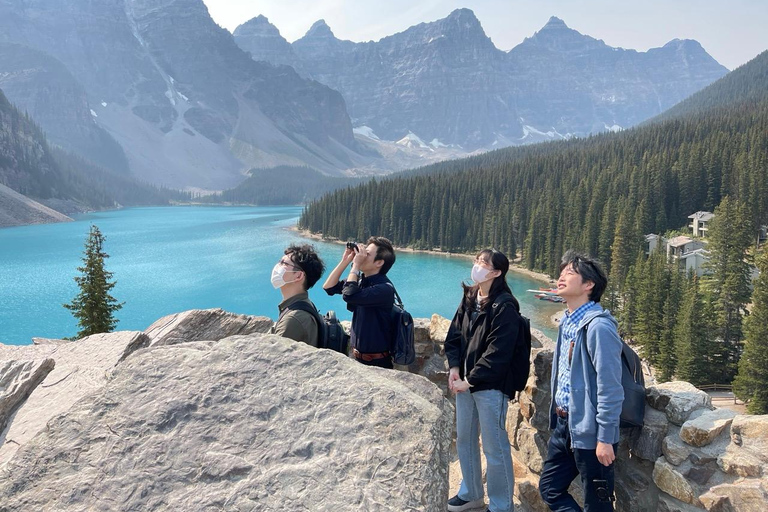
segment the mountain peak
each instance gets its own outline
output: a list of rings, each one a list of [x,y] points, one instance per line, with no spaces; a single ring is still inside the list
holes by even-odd
[[[467,21],[471,20],[478,21],[477,18],[472,10],[467,8],[460,8],[456,9],[449,14],[446,19],[467,20]]]
[[[233,35],[241,36],[258,35],[275,35],[279,36],[279,30],[263,15],[258,15],[237,27],[233,33]]]
[[[313,24],[307,32],[304,37],[307,38],[309,37],[314,38],[336,38],[328,25],[324,19],[320,19]]]
[[[520,46],[530,46],[548,49],[549,50],[568,53],[573,52],[580,52],[586,49],[594,49],[607,46],[604,42],[583,34],[567,26],[563,20],[553,15],[542,28],[529,38],[526,38]]]
[[[550,29],[567,29],[569,28],[563,20],[553,15],[544,26],[541,30]]]

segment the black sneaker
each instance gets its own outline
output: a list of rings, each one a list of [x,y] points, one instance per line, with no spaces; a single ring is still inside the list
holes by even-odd
[[[457,495],[448,500],[448,504],[447,509],[450,512],[461,512],[480,508],[485,506],[484,500],[482,499],[471,501],[467,501],[463,500]]]

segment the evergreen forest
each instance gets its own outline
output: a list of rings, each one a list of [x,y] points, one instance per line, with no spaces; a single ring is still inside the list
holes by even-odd
[[[467,159],[440,163],[401,175],[335,191],[307,205],[298,226],[331,238],[362,240],[371,235],[388,236],[396,245],[450,252],[473,253],[484,247],[495,247],[508,254],[520,254],[523,266],[555,276],[564,250],[574,248],[600,258],[609,274],[609,288],[603,301],[619,318],[624,338],[636,342],[642,355],[654,365],[661,379],[682,378],[697,384],[730,383],[736,374],[744,344],[743,319],[747,315],[753,286],[749,275],[756,252],[758,227],[768,224],[768,51],[652,121],[624,132],[518,148],[506,148]],[[663,253],[646,255],[645,234],[690,234],[688,216],[702,210],[716,213],[710,232],[708,271],[702,276],[687,275]]]

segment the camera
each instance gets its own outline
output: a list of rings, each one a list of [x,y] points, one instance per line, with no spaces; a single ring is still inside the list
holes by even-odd
[[[354,251],[359,252],[359,248],[356,242],[352,241],[348,241],[345,246],[349,249],[356,250]]]

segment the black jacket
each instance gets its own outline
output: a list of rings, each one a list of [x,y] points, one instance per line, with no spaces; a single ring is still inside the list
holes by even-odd
[[[369,277],[363,277],[360,283],[353,281],[341,281],[325,291],[330,295],[341,293],[349,311],[353,313],[350,337],[350,346],[362,353],[380,353],[390,351],[394,333],[393,329],[392,310],[394,303],[394,289],[386,275],[376,274]]]
[[[449,329],[445,342],[445,351],[450,367],[458,367],[462,379],[466,377],[471,386],[470,392],[490,389],[499,390],[511,398],[515,395],[512,379],[512,359],[518,342],[523,342],[524,323],[515,304],[511,302],[502,303],[495,310],[491,301],[480,311],[474,323],[471,322],[472,311],[466,308],[462,300]]]

